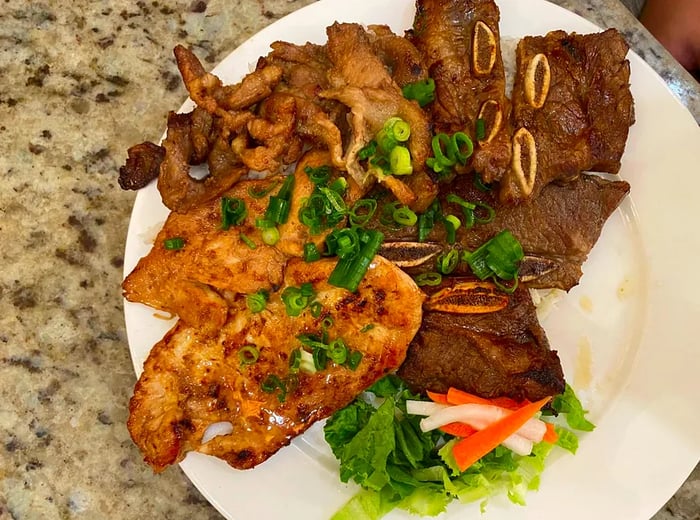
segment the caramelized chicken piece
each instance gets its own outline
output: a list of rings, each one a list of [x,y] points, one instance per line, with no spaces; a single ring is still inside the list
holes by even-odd
[[[331,259],[307,264],[299,259],[289,261],[280,291],[272,294],[264,311],[255,314],[248,309],[242,296],[233,300],[229,319],[216,335],[208,336],[180,321],[151,351],[130,403],[129,432],[155,472],[181,460],[190,451],[197,451],[221,458],[235,468],[248,469],[264,461],[317,421],[350,403],[359,393],[388,372],[397,368],[404,359],[407,347],[421,322],[422,293],[408,276],[382,257],[375,257],[357,292],[353,293],[328,285],[326,281],[335,264]],[[342,362],[328,361],[327,367],[314,373],[290,371],[290,356],[303,345],[296,337],[303,333],[322,336],[325,330],[328,342],[341,339],[351,353],[360,352],[362,357],[354,371]],[[280,296],[282,289],[312,283],[316,301],[322,305],[322,312],[315,318],[307,308],[299,317],[288,316]],[[203,440],[203,435],[210,425],[223,422],[231,425],[229,434]],[[252,351],[260,354],[255,363],[241,364]],[[323,323],[333,323],[326,330]]]
[[[618,30],[610,29],[601,33],[581,35],[555,31],[543,36],[529,36],[520,41],[517,50],[517,69],[513,93],[513,159],[511,167],[501,183],[500,196],[503,201],[514,204],[537,196],[545,185],[554,181],[566,181],[575,178],[583,171],[618,173],[630,126],[634,121],[633,101],[629,86],[630,67],[626,57],[629,47]]]
[[[421,326],[409,348],[407,358],[397,374],[416,392],[426,391],[446,392],[448,388],[454,387],[488,398],[507,396],[517,400],[528,399],[533,401],[561,393],[565,386],[562,368],[557,352],[550,350],[545,332],[540,325],[528,289],[521,286],[509,297],[506,307],[495,306],[493,311],[460,313],[426,309]],[[449,280],[455,286],[473,284],[473,280]]]
[[[487,183],[499,180],[506,171],[510,161],[510,133],[509,122],[510,104],[505,94],[505,76],[501,54],[499,25],[500,15],[498,7],[493,0],[418,0],[411,40],[423,55],[430,76],[435,82],[435,101],[430,105],[435,131],[451,134],[458,131],[464,132],[473,138],[475,149],[469,167],[479,172]],[[477,119],[484,122],[483,136],[477,136]]]
[[[162,147],[150,142],[144,142],[133,146],[127,150],[128,157],[124,165],[120,167],[118,181],[121,188],[125,190],[137,190],[144,187],[158,176],[160,170],[160,166],[165,156],[165,149]]]

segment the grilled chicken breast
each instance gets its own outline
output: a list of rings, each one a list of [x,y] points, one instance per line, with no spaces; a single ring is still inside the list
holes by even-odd
[[[335,265],[334,260],[326,259],[311,263],[293,258],[287,265],[280,291],[271,294],[265,310],[256,314],[248,310],[243,294],[232,301],[228,319],[217,335],[209,335],[180,321],[151,351],[130,403],[129,432],[146,459],[156,472],[180,460],[190,451],[194,450],[221,458],[236,468],[246,469],[261,463],[318,420],[349,404],[361,391],[403,362],[409,344],[421,323],[424,295],[409,277],[391,263],[378,256],[374,259],[356,294],[331,286],[326,281]],[[354,369],[341,362],[328,361],[326,368],[312,373],[290,368],[290,360],[303,345],[298,336],[303,334],[326,338],[328,344],[340,339],[347,347],[349,356],[358,351],[362,357]],[[315,300],[320,304],[320,313],[313,312],[308,308],[297,317],[288,315],[281,297],[286,287],[299,287],[304,283],[312,284]],[[203,437],[210,424],[230,423],[232,432],[204,442]],[[259,356],[255,362],[248,363],[254,351]]]

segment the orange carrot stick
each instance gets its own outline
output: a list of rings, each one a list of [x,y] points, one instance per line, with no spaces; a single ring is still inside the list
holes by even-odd
[[[511,435],[516,432],[544,406],[552,397],[547,397],[538,401],[526,405],[515,411],[484,429],[477,432],[457,442],[453,448],[453,454],[456,462],[461,471],[465,471],[469,467],[500,444]]]
[[[452,387],[448,389],[447,396],[447,402],[454,405],[465,404],[486,404],[493,405],[512,410],[520,408],[522,404],[508,397],[499,397],[490,399],[484,398]],[[530,403],[529,401],[525,401],[524,404]]]
[[[427,390],[426,392],[429,398],[434,402],[442,404],[449,404],[447,398],[446,394],[443,394]]]
[[[447,434],[462,438],[467,437],[475,433],[477,430],[471,426],[465,423],[458,422],[454,422],[445,425],[439,428],[443,432]]]
[[[546,425],[546,431],[544,436],[543,441],[553,444],[557,442],[558,439],[558,435],[555,429],[554,424],[543,421]]]

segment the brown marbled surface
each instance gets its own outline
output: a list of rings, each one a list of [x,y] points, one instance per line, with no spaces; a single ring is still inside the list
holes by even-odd
[[[127,404],[135,381],[125,335],[120,288],[124,242],[134,193],[120,191],[115,178],[128,146],[144,140],[156,140],[161,135],[167,111],[179,106],[185,97],[170,51],[177,42],[190,45],[210,68],[245,39],[278,18],[311,2],[306,0],[181,1],[177,2],[56,0],[37,2],[6,0],[0,6],[0,278],[0,519],[59,518],[220,518],[175,466],[156,477],[143,463],[126,430]],[[556,1],[599,24],[621,27],[637,51],[657,69],[698,119],[698,89],[616,0]],[[700,508],[698,470],[655,519],[697,519]]]

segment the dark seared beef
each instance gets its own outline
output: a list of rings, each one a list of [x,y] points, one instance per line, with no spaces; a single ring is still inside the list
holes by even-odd
[[[144,142],[133,146],[127,150],[128,157],[124,165],[120,167],[118,181],[121,188],[125,190],[137,190],[144,187],[151,181],[158,177],[160,166],[165,156],[165,149],[151,142]]]
[[[512,204],[537,196],[544,186],[555,180],[571,180],[584,171],[618,173],[630,125],[634,123],[633,99],[629,87],[629,62],[625,58],[629,48],[619,31],[611,29],[601,33],[582,35],[556,31],[543,36],[529,36],[522,39],[517,47],[517,68],[512,98],[513,107],[512,116],[514,132],[528,132],[534,139],[536,154],[535,165],[526,152],[526,135],[522,135],[522,173],[515,165],[518,154],[514,151],[514,163],[501,181],[501,199]],[[546,73],[548,63],[549,81]]]
[[[466,201],[486,203],[496,209],[495,220],[486,224],[478,224],[467,231],[463,225],[457,232],[457,248],[472,251],[503,229],[508,229],[520,242],[527,257],[520,268],[531,288],[559,288],[568,290],[577,284],[582,274],[581,267],[599,237],[605,222],[629,191],[630,187],[626,181],[610,181],[594,175],[584,175],[565,185],[549,184],[536,199],[516,206],[505,205],[499,202],[495,193],[478,190],[468,176],[458,176],[448,190],[441,190],[442,213],[462,216],[462,209],[457,204],[445,202],[446,192],[455,193]],[[444,225],[436,224],[426,240],[427,244],[399,246],[395,242],[411,242],[417,240],[416,226],[396,229],[380,227],[385,234],[385,243],[379,253],[405,266],[407,257],[418,247],[423,253],[415,253],[413,257],[425,257],[425,261],[406,268],[411,273],[435,270],[435,258],[439,252],[448,249]],[[461,261],[455,273],[468,272],[466,263]],[[477,210],[477,215],[485,214]]]
[[[491,0],[418,0],[416,4],[417,10],[410,39],[423,55],[430,77],[434,79],[436,87],[436,100],[430,105],[436,132],[453,133],[460,130],[475,138],[477,118],[485,120],[485,135],[476,145],[470,166],[477,169],[487,182],[500,179],[506,170],[510,160],[510,139],[508,127],[510,104],[505,95],[505,78],[500,48],[499,18],[500,14],[497,5]]]
[[[544,331],[538,322],[528,289],[520,288],[510,297],[508,306],[500,311],[482,314],[457,314],[429,311],[424,311],[422,324],[408,350],[407,358],[397,373],[413,391],[420,392],[427,390],[444,392],[451,386],[488,398],[506,396],[519,400],[524,399],[534,400],[561,393],[564,389],[564,379],[560,361],[556,352],[549,349],[549,345]]]

